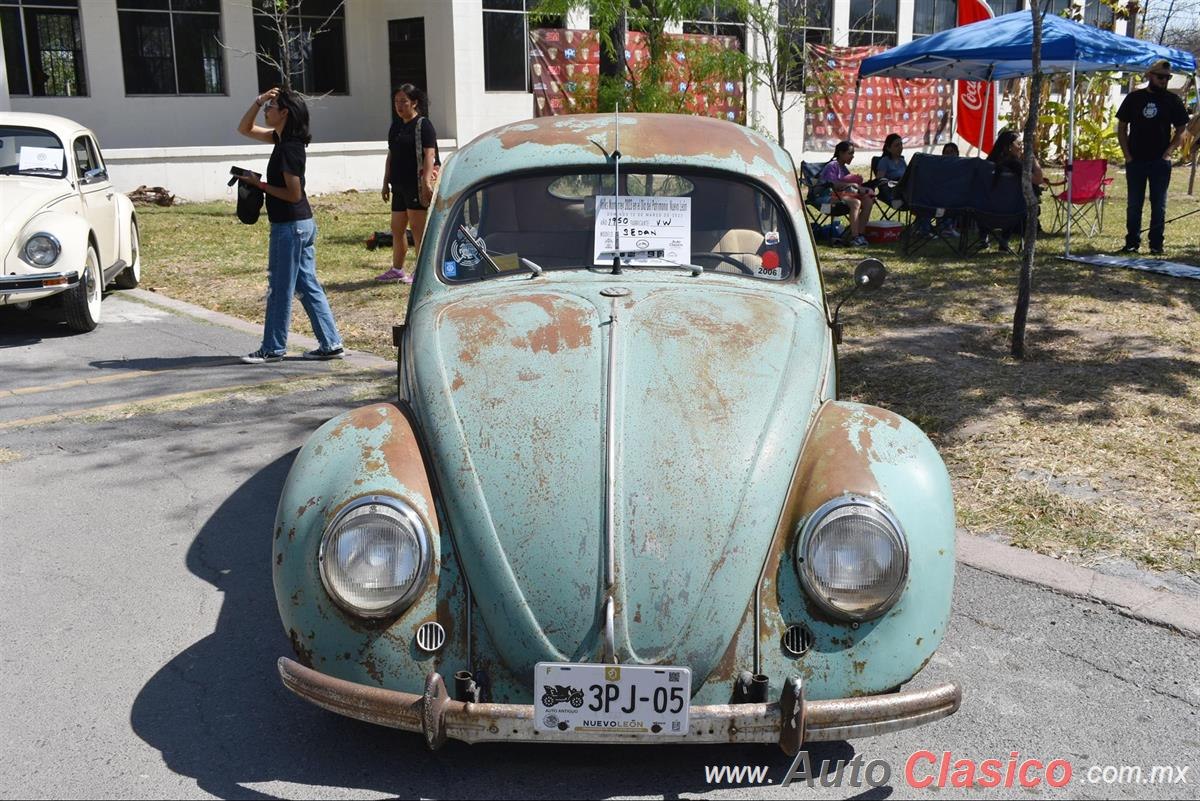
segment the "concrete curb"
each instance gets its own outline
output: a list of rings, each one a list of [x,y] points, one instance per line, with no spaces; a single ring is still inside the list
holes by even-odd
[[[249,322],[233,316],[207,309],[154,292],[140,289],[122,291],[122,296],[174,311],[215,324],[241,331],[262,338],[262,325]],[[397,365],[394,361],[378,357],[373,354],[347,349],[344,361],[356,367],[391,372],[395,371]],[[319,348],[319,343],[311,336],[290,333],[288,338],[290,343],[302,345],[305,350]],[[247,347],[253,347],[253,342]]]
[[[1172,629],[1186,636],[1200,638],[1200,601],[1169,591],[1151,589],[1130,580],[1106,575],[1056,559],[959,531],[957,535],[957,561],[974,568],[1048,589],[1061,594],[1101,603],[1128,617]],[[145,290],[129,290],[122,294],[144,302],[257,336],[261,334],[261,326],[238,318]],[[390,372],[396,369],[395,362],[362,352],[347,351],[346,361],[356,366]],[[319,346],[313,337],[291,334],[289,339],[310,349]]]
[[[1130,618],[1166,627],[1186,636],[1200,638],[1200,601],[1169,591],[1151,589],[1131,580],[1107,575],[1020,548],[996,542],[959,531],[956,538],[957,561],[980,570],[1046,588],[1058,593],[1101,603]]]

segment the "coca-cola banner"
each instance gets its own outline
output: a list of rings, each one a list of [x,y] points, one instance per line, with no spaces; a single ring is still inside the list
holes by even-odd
[[[984,151],[989,148],[995,137],[996,99],[997,83],[957,81],[957,133],[970,144],[978,146],[982,140]],[[957,22],[959,26],[991,18],[994,14],[985,0],[959,0]]]
[[[535,105],[534,116],[548,116],[569,113],[592,112],[596,110],[600,54],[597,33],[591,30],[545,29],[530,29],[530,72]]]
[[[806,53],[806,96],[805,151],[831,150],[840,141],[851,138],[860,150],[880,148],[889,133],[898,133],[908,147],[919,148],[940,144],[950,139],[952,99],[950,82],[940,79],[898,79],[879,76],[864,78],[859,88],[856,116],[852,137],[849,131],[855,96],[855,83],[861,60],[887,49],[881,46],[851,47],[809,44]]]
[[[534,29],[530,31],[530,67],[534,99],[534,117],[596,111],[600,53],[597,32],[592,30]],[[683,106],[690,113],[742,122],[745,117],[745,82],[730,76],[702,75],[700,67],[692,68],[708,52],[739,48],[736,37],[691,34],[668,34],[671,41],[670,68],[663,87],[682,96]],[[632,80],[638,80],[650,59],[646,34],[630,31],[626,38],[625,58]]]

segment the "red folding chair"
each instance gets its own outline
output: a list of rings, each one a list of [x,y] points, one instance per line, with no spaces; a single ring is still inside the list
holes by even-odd
[[[1088,231],[1091,236],[1096,236],[1103,227],[1103,213],[1107,187],[1114,180],[1106,175],[1108,163],[1105,159],[1075,160],[1073,172],[1074,177],[1070,190],[1071,198],[1067,197],[1066,181],[1049,182],[1049,186],[1064,186],[1063,191],[1051,196],[1055,206],[1055,217],[1051,230],[1054,234],[1065,230],[1068,214],[1073,228],[1078,227],[1081,232]]]

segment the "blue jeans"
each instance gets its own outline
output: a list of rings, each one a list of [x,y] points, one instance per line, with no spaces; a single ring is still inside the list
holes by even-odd
[[[302,305],[307,314],[321,349],[330,350],[343,346],[327,298],[316,276],[315,240],[317,229],[312,218],[284,223],[271,223],[269,244],[268,272],[269,284],[262,349],[269,354],[285,354],[290,325],[293,294],[298,294]]]
[[[1149,187],[1151,208],[1150,212],[1149,247],[1155,251],[1163,248],[1167,195],[1171,174],[1171,164],[1166,158],[1149,161],[1136,161],[1125,164],[1128,191],[1126,247],[1140,247],[1142,215],[1147,183]]]

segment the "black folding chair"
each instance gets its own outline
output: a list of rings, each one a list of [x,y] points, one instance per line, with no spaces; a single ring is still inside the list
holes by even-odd
[[[846,203],[833,200],[833,188],[831,184],[820,179],[820,173],[824,165],[816,165],[801,161],[799,176],[805,191],[804,211],[818,240],[831,241],[833,237],[833,222],[840,217],[845,217],[848,229],[850,209]]]
[[[868,181],[867,185],[875,189],[877,193],[876,201],[873,208],[878,210],[881,220],[908,222],[908,210],[901,196],[898,181],[875,178],[877,164],[883,155],[877,155],[871,158],[870,169],[872,180]]]
[[[901,235],[901,252],[909,256],[932,242],[939,241],[953,252],[961,252],[961,230],[970,216],[974,200],[974,163],[982,160],[914,153],[898,188],[903,202],[911,216]]]
[[[976,204],[972,216],[973,224],[970,231],[964,231],[963,252],[976,252],[984,249],[992,242],[996,242],[1003,251],[1020,252],[1023,240],[1026,205],[1019,174],[1007,169],[995,169],[995,163],[984,161],[990,169],[977,171],[975,177]]]

